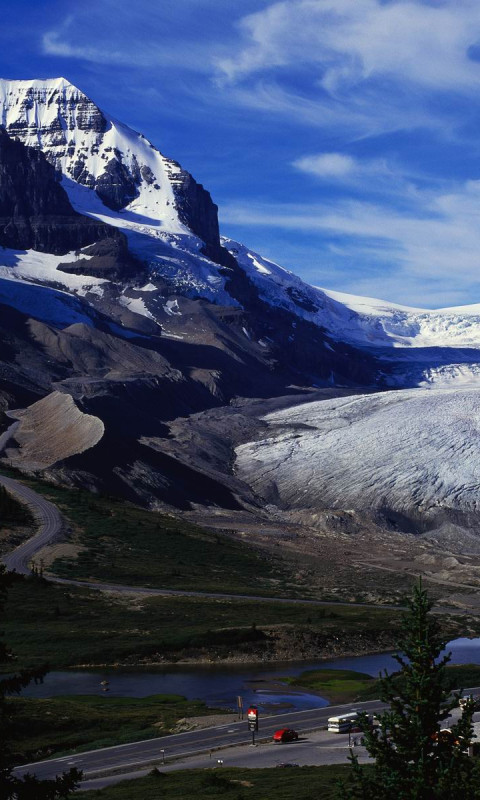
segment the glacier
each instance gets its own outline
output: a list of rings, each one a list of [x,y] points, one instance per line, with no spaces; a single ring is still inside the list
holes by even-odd
[[[480,528],[478,517],[480,509],[480,389],[471,386],[467,388],[411,389],[345,397],[304,404],[266,415],[267,431],[260,439],[243,444],[236,449],[236,472],[264,501],[281,509],[351,509],[369,514],[401,514],[423,528],[449,520],[468,522],[468,527]]]

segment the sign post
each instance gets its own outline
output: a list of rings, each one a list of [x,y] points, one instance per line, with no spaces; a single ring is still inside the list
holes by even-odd
[[[243,721],[243,699],[241,696],[237,696],[237,703],[238,715],[242,717],[241,718]]]
[[[257,706],[249,706],[247,713],[247,718],[248,728],[252,733],[252,746],[255,746],[255,734],[259,728],[259,714]]]

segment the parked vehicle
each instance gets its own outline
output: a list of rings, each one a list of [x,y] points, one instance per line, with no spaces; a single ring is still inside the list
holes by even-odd
[[[276,743],[283,743],[290,742],[298,740],[298,734],[295,730],[288,728],[283,728],[276,731],[273,736],[273,741]]]
[[[361,729],[358,726],[358,710],[341,715],[328,718],[327,727],[327,731],[334,733],[340,733],[357,732]]]

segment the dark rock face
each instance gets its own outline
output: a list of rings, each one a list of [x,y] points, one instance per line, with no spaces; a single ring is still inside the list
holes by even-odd
[[[258,289],[239,265],[233,255],[228,253],[231,259],[229,269],[225,271],[227,292],[241,304],[246,311],[244,323],[254,340],[265,340],[269,342],[269,353],[272,360],[272,370],[278,374],[289,374],[302,385],[307,381],[316,384],[319,380],[346,385],[374,385],[379,367],[374,356],[346,344],[329,339],[325,330],[283,308],[271,305],[260,297]],[[299,306],[306,307],[308,302],[313,308],[309,298],[301,296],[294,290],[291,296]],[[294,325],[295,337],[290,336]],[[327,349],[324,342],[328,342]]]
[[[173,187],[176,207],[181,221],[185,225],[204,242],[206,246],[201,250],[208,258],[224,266],[230,267],[234,261],[226,249],[221,246],[218,221],[218,207],[212,200],[210,193],[200,184],[195,181],[191,174],[181,168],[179,164],[171,159],[166,164],[171,166],[169,177]]]
[[[76,261],[63,263],[58,266],[58,270],[72,274],[78,274],[112,280],[124,280],[128,278],[139,277],[144,267],[130,254],[125,238],[115,238],[103,239],[83,249]],[[89,256],[89,258],[82,257]]]
[[[60,155],[63,149],[67,149],[70,145],[69,140],[70,132],[76,129],[83,131],[91,131],[96,132],[98,141],[108,128],[108,122],[98,107],[85,95],[74,87],[68,93],[60,89],[49,93],[45,87],[32,86],[24,89],[19,97],[17,119],[8,126],[8,132],[13,136],[17,136],[22,140],[27,139],[32,130],[28,115],[28,111],[36,106],[47,105],[49,109],[54,109],[55,115],[49,115],[49,123],[40,121],[36,123],[36,133],[39,140],[48,139],[51,150],[49,160],[60,170]]]
[[[186,225],[209,246],[219,246],[218,208],[213,202],[209,193],[202,185],[197,183],[189,173],[182,169],[179,180],[176,174],[174,188],[177,208],[182,222]]]
[[[17,137],[23,142],[40,146],[58,173],[64,170],[66,175],[80,184],[96,191],[98,195],[109,208],[120,210],[136,197],[140,174],[138,166],[129,171],[123,162],[121,152],[108,148],[113,156],[105,165],[105,172],[97,178],[89,170],[87,164],[89,156],[97,154],[104,135],[110,127],[110,123],[99,108],[83,93],[71,85],[55,88],[47,83],[43,86],[21,87],[8,98],[7,105],[15,107],[16,119],[8,123],[7,130],[10,135]],[[32,109],[40,109],[34,124],[36,141],[32,142]],[[80,132],[87,134],[76,142],[75,137]],[[62,160],[66,154],[70,158],[62,168]]]
[[[131,202],[137,195],[137,187],[140,181],[140,173],[137,167],[132,173],[126,168],[121,159],[121,155],[116,153],[116,157],[111,159],[107,164],[103,173],[98,179],[96,183],[96,193],[105,205],[115,211],[119,211]]]
[[[100,239],[124,239],[123,234],[110,226],[83,216],[74,211],[66,193],[57,180],[54,167],[48,162],[42,152],[13,140],[0,127],[0,245],[11,248],[30,249],[59,254],[84,247]]]
[[[319,311],[319,308],[305,295],[293,287],[287,287],[286,291],[291,298],[295,303],[299,307],[309,312],[315,313]]]

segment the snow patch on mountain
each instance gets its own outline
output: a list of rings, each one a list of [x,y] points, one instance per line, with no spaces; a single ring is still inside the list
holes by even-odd
[[[447,364],[437,367],[425,368],[423,380],[418,384],[422,387],[434,386],[438,388],[443,387],[462,386],[470,386],[474,384],[480,385],[480,362],[470,363]]]
[[[119,299],[119,304],[127,308],[132,312],[150,319],[155,320],[155,318],[151,312],[149,311],[144,302],[141,298],[135,298],[123,295]]]
[[[174,233],[184,233],[188,231],[180,221],[176,208],[172,182],[179,178],[181,167],[165,157],[143,136],[104,113],[81,91],[63,78],[47,80],[0,80],[0,118],[3,126],[13,135],[17,135],[25,145],[41,149],[58,170],[67,178],[89,188],[98,188],[102,192],[102,182],[114,163],[116,172],[113,181],[131,180],[131,191],[136,194],[126,206],[131,217]]]
[[[126,234],[131,251],[147,266],[148,280],[141,292],[152,292],[152,298],[124,298],[120,303],[150,319],[160,310],[172,317],[170,306],[155,302],[153,291],[165,289],[189,298],[202,298],[219,305],[241,306],[227,291],[231,266],[221,266],[205,254],[205,241],[211,244],[218,233],[215,207],[202,187],[174,161],[165,157],[143,136],[99,109],[86,95],[64,79],[0,82],[0,124],[26,144],[41,149],[62,175],[62,183],[75,210],[121,229]],[[378,377],[384,385],[446,385],[479,381],[480,369],[480,305],[431,311],[336,292],[309,285],[289,270],[226,237],[221,242],[236,259],[264,301],[322,329],[328,338],[323,346],[330,351],[335,340],[373,351],[385,366],[385,374]],[[12,253],[0,251],[0,277],[53,285],[78,295],[95,294],[100,302],[102,290],[115,285],[98,278],[63,273],[58,270],[59,257],[36,253]],[[292,322],[291,342],[295,340],[295,322]],[[200,225],[203,239],[197,234]]]
[[[25,251],[2,248],[0,252],[0,277],[9,280],[27,281],[27,282],[59,285],[72,292],[82,295],[108,281],[92,276],[77,275],[64,272],[58,268],[61,263],[72,262],[77,258],[75,252],[68,253],[60,256],[31,250]],[[82,259],[89,260],[91,256],[82,254]]]
[[[262,298],[271,304],[286,309],[323,328],[334,339],[369,348],[480,348],[480,304],[434,310],[413,308],[373,298],[359,297],[310,285],[306,283],[293,273],[230,239],[223,238],[224,244],[235,257],[258,289]]]
[[[107,224],[120,228],[127,237],[129,248],[134,255],[146,264],[150,277],[164,280],[181,293],[188,297],[200,297],[220,304],[231,305],[238,305],[225,290],[225,278],[222,267],[209,259],[201,253],[203,241],[189,232],[174,232],[165,229],[165,225],[150,224],[150,220],[142,220],[131,214],[129,208],[116,212],[106,208],[93,191],[64,178],[62,183],[75,210],[84,215],[93,217]]]

